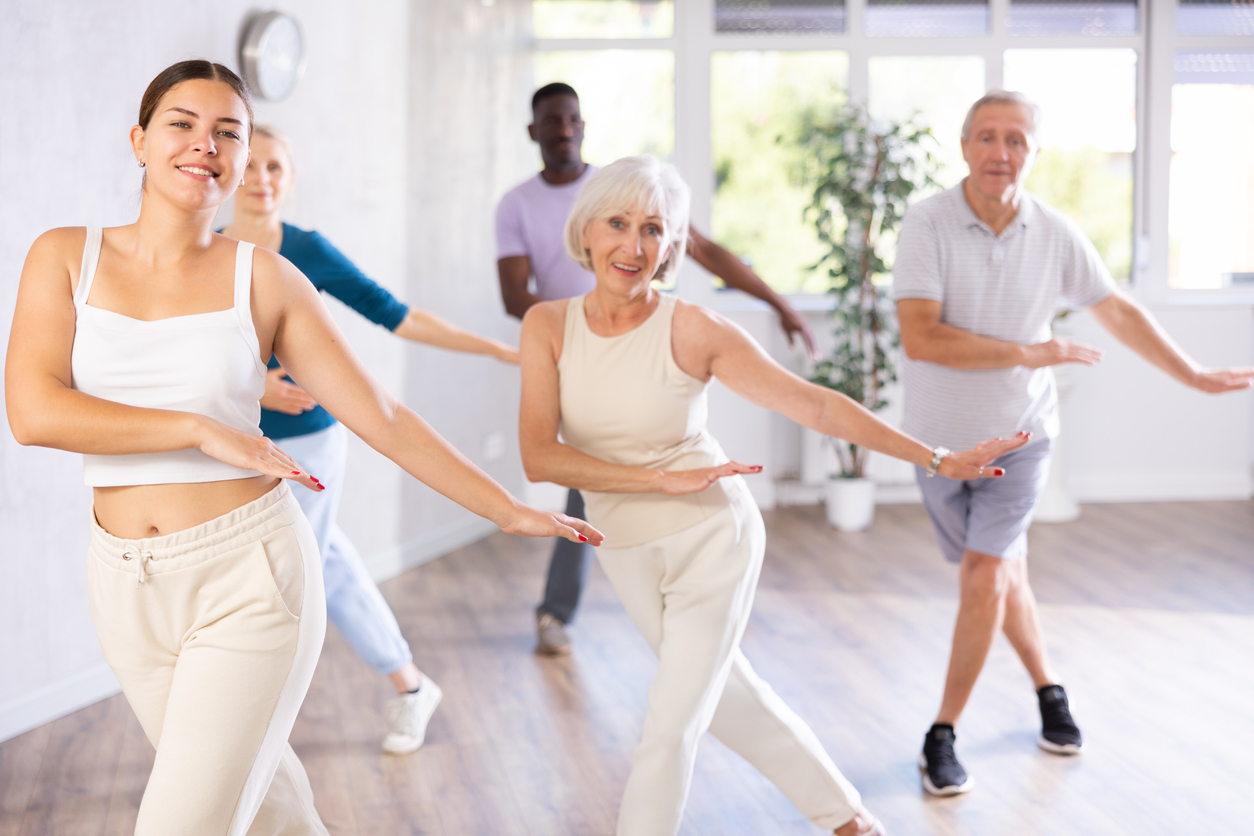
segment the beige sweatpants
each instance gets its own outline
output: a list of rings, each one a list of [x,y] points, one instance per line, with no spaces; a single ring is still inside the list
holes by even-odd
[[[808,819],[825,828],[837,828],[852,819],[861,805],[860,796],[827,755],[815,734],[754,671],[738,646],[748,620],[765,549],[765,533],[761,516],[747,489],[739,489],[729,507],[696,526],[637,547],[598,550],[598,559],[627,611],[659,658],[658,672],[650,690],[641,744],[636,748],[619,813],[617,836],[671,836],[678,831],[692,778],[699,738],[707,729],[779,787]]]
[[[316,813],[307,776],[287,741],[316,666],[325,633],[325,609],[318,547],[311,530],[285,482],[257,500],[195,528],[152,539],[122,540],[102,530],[93,517],[88,562],[89,602],[103,651],[157,755],[139,810],[135,836],[324,836],[328,833]]]

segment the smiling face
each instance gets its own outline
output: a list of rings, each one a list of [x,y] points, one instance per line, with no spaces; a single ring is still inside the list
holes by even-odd
[[[249,156],[248,144],[249,116],[245,104],[227,83],[208,80],[188,80],[174,86],[162,96],[146,126],[135,126],[130,134],[136,158],[144,163],[146,171],[145,195],[155,195],[190,210],[215,208],[225,201],[238,186]]]
[[[645,210],[638,209],[619,211],[591,221],[584,230],[582,238],[583,245],[590,253],[590,260],[599,285],[616,292],[628,295],[643,291],[671,252],[662,218]]]
[[[1005,201],[1011,199],[1023,186],[1035,162],[1039,147],[1036,139],[1033,115],[1029,108],[1015,103],[997,102],[980,106],[973,116],[969,133],[962,141],[963,156],[970,169],[969,184],[977,194],[991,200]]]
[[[279,211],[294,182],[295,170],[284,142],[256,133],[251,140],[251,158],[244,172],[243,184],[236,196],[236,209],[250,214],[265,215]]]

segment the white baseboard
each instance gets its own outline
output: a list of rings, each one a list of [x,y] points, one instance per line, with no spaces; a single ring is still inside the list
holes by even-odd
[[[468,515],[399,545],[362,558],[375,583],[382,582],[485,537],[499,529],[490,521],[474,515]]]
[[[1087,475],[1070,475],[1066,482],[1076,500],[1082,503],[1143,502],[1239,500],[1250,499],[1254,494],[1254,481],[1249,474],[1234,473],[1215,475],[1194,474],[1169,476]]]
[[[120,686],[109,665],[102,663],[88,669],[47,684],[31,692],[12,699],[0,705],[0,743],[121,692]]]

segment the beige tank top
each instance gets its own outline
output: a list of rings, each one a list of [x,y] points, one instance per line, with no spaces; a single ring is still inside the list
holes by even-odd
[[[726,463],[728,458],[706,428],[708,412],[706,384],[684,373],[675,362],[670,342],[676,297],[662,293],[658,307],[643,324],[628,333],[610,337],[596,336],[587,325],[583,296],[568,301],[563,344],[559,361],[561,435],[567,444],[591,456],[615,464],[670,470],[696,469]],[[728,506],[738,491],[749,491],[741,476],[722,479],[701,493],[675,497],[657,493],[604,493],[583,490],[588,521],[605,534],[605,548],[622,548],[650,542],[696,525]]]

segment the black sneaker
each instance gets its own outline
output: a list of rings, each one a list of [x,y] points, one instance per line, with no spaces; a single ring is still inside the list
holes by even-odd
[[[970,778],[957,759],[953,749],[956,736],[953,727],[947,724],[934,724],[926,734],[923,748],[919,762],[924,789],[930,794],[936,796],[950,796],[970,791],[974,786],[974,780]]]
[[[1041,748],[1052,753],[1069,755],[1080,754],[1082,745],[1082,736],[1070,713],[1068,698],[1062,685],[1047,685],[1038,690],[1038,694],[1042,723],[1042,730],[1037,742]]]

